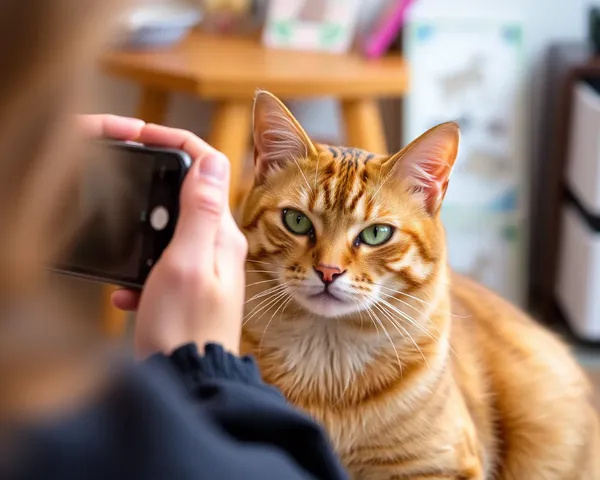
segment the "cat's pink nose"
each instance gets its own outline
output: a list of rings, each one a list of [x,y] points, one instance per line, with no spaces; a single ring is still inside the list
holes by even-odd
[[[343,274],[345,272],[340,267],[323,264],[319,264],[317,267],[313,267],[315,271],[324,284],[327,285],[331,284],[334,280]]]

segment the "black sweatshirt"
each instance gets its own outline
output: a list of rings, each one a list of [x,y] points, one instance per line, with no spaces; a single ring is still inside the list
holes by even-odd
[[[103,400],[81,412],[27,432],[20,437],[18,472],[12,471],[8,478],[31,479],[178,479],[243,479],[247,480],[346,479],[346,475],[330,447],[322,430],[306,416],[293,409],[276,390],[262,382],[257,366],[252,359],[234,357],[216,345],[207,345],[205,354],[200,357],[195,346],[190,344],[180,348],[169,357],[156,355],[140,365],[121,372],[119,380]]]

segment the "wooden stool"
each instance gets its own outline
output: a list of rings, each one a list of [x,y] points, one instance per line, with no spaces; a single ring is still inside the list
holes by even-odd
[[[248,151],[252,125],[252,101],[256,88],[267,89],[284,100],[323,97],[334,97],[340,99],[347,138],[346,144],[379,153],[387,153],[386,142],[377,102],[380,97],[401,97],[407,89],[407,69],[402,58],[396,55],[369,62],[358,54],[337,55],[322,53],[277,50],[264,48],[256,39],[214,36],[195,31],[183,42],[170,49],[145,52],[112,51],[103,57],[102,69],[111,75],[132,81],[140,85],[142,92],[137,117],[149,122],[161,124],[165,121],[170,93],[181,92],[191,94],[200,99],[216,102],[208,142],[228,156],[231,163],[231,203],[235,204],[239,198],[245,156]],[[112,332],[115,328],[115,316],[109,301],[106,307],[106,318]]]

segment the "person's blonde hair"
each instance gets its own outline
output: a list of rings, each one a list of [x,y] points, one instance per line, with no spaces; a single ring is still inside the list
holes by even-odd
[[[28,363],[14,361],[19,351],[28,348],[22,338],[36,333],[36,323],[24,322],[21,331],[13,326],[28,315],[16,313],[27,303],[20,300],[28,297],[71,234],[74,226],[74,208],[78,204],[77,191],[82,171],[80,148],[82,142],[72,114],[90,106],[89,100],[94,97],[92,81],[98,55],[108,42],[113,31],[116,0],[1,0],[0,5],[0,359],[0,416],[4,404],[9,404],[12,393],[24,393],[29,385],[17,367]],[[31,352],[21,351],[21,358],[31,358]],[[42,370],[42,365],[36,367],[31,360],[31,369]]]

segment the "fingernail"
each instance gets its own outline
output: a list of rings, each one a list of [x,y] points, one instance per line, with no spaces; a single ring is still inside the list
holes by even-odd
[[[199,171],[200,175],[211,179],[215,181],[221,182],[226,179],[227,168],[226,159],[219,155],[212,155],[199,160]]]

